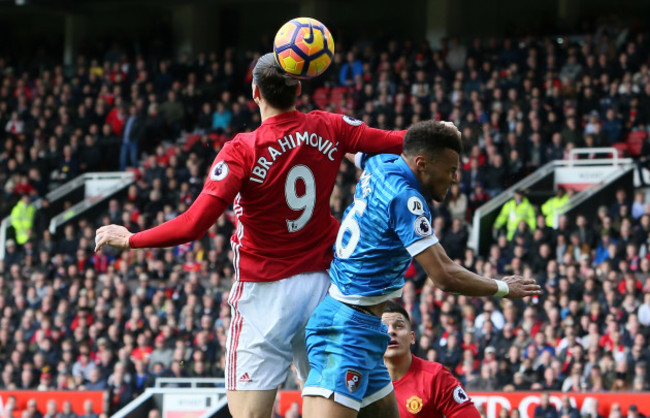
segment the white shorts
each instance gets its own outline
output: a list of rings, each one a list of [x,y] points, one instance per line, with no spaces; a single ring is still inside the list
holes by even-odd
[[[292,361],[296,367],[300,379],[305,380],[310,369],[305,346],[305,326],[312,312],[325,296],[330,285],[329,274],[324,271],[299,274],[279,281],[267,282],[246,282],[238,281],[234,283],[229,296],[232,317],[226,345],[226,369],[225,373],[227,390],[268,390],[275,389],[286,380]]]

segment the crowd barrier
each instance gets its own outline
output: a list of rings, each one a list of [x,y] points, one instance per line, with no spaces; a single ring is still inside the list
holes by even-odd
[[[16,408],[14,412],[18,412],[26,409],[28,400],[35,399],[37,403],[37,408],[42,414],[46,414],[46,409],[47,403],[51,400],[55,400],[57,404],[57,410],[60,412],[65,401],[70,401],[74,412],[79,415],[84,414],[83,406],[86,400],[91,400],[93,404],[93,412],[99,414],[103,412],[107,406],[106,392],[102,391],[47,391],[25,390],[17,390],[13,391],[0,391],[0,415],[4,416],[5,406],[9,397],[14,396],[16,399]],[[20,416],[15,413],[14,416]]]
[[[522,418],[533,418],[535,407],[540,404],[540,392],[468,392],[475,404],[484,406],[487,418],[497,418],[500,411],[504,407],[510,410],[518,407]],[[650,415],[650,393],[608,392],[601,393],[567,393],[573,405],[580,410],[585,403],[598,402],[598,413],[605,417],[609,416],[612,404],[616,403],[620,405],[623,416],[626,416],[628,409],[631,405],[636,405],[639,412],[646,416]],[[280,414],[283,416],[293,403],[297,402],[302,406],[300,391],[281,391],[279,396],[280,408]],[[550,392],[550,402],[560,409],[562,396],[566,393],[558,392]]]

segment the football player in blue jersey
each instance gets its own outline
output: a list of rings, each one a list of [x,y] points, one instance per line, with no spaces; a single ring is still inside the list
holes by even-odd
[[[363,172],[356,188],[354,203],[346,210],[335,244],[335,258],[330,267],[331,286],[328,294],[312,314],[307,326],[306,341],[311,369],[303,390],[303,414],[304,418],[327,417],[356,417],[362,407],[364,416],[399,417],[389,374],[383,362],[383,356],[390,339],[381,317],[386,302],[401,295],[405,272],[413,257],[422,266],[437,287],[445,291],[472,296],[491,296],[517,298],[541,294],[541,289],[534,280],[515,275],[496,280],[476,275],[455,263],[447,256],[434,233],[427,200],[443,201],[451,185],[456,183],[462,145],[459,130],[450,122],[425,121],[414,124],[405,135],[402,155],[361,156],[360,163]]]

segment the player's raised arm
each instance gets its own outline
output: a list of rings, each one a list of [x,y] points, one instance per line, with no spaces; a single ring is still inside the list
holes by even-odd
[[[104,245],[109,245],[122,250],[133,248],[162,248],[174,246],[199,239],[203,236],[225,210],[229,203],[233,201],[247,175],[248,171],[246,167],[250,159],[236,137],[224,146],[214,160],[206,178],[202,191],[186,212],[175,218],[153,228],[134,234],[122,226],[114,225],[103,226],[96,231],[96,252]]]
[[[125,250],[133,248],[161,248],[174,246],[199,239],[217,220],[226,208],[227,204],[222,199],[206,193],[201,193],[186,212],[175,218],[153,228],[135,234],[128,231],[125,227],[117,225],[111,225],[100,227],[96,232],[96,252],[104,245],[109,245],[121,250]]]
[[[526,279],[520,276],[509,276],[501,280],[490,279],[478,275],[453,262],[448,256],[440,244],[434,244],[415,256],[415,260],[421,265],[437,287],[446,292],[452,292],[470,296],[496,296],[512,298],[521,298],[541,294],[541,287],[532,279]]]

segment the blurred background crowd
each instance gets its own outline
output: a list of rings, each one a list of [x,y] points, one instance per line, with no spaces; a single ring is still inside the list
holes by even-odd
[[[599,208],[597,219],[559,217],[558,225],[536,206],[526,222],[497,231],[488,255],[480,256],[466,247],[469,223],[475,209],[546,162],[564,158],[573,147],[615,146],[634,155],[640,166],[647,167],[650,150],[650,34],[603,23],[596,32],[573,38],[548,37],[449,39],[436,51],[425,43],[408,41],[362,42],[341,47],[330,69],[320,78],[305,83],[297,107],[304,112],[319,108],[355,116],[374,128],[403,129],[421,119],[451,120],[461,129],[465,149],[459,180],[443,203],[432,203],[435,232],[449,255],[467,268],[491,278],[514,273],[536,278],[544,288],[544,295],[521,301],[458,296],[435,290],[417,264],[409,269],[402,299],[416,330],[415,354],[447,365],[470,392],[478,390],[644,391],[650,381],[650,207],[645,190],[618,190],[610,205]],[[235,216],[226,212],[201,240],[169,249],[93,252],[95,228],[112,222],[136,232],[154,226],[183,213],[202,189],[205,173],[222,145],[239,132],[254,130],[261,122],[250,96],[251,69],[262,51],[184,54],[177,59],[154,60],[113,47],[102,57],[79,56],[71,70],[61,67],[25,68],[7,58],[0,58],[0,168],[0,214],[12,217],[13,230],[0,271],[0,389],[109,389],[112,407],[119,409],[161,376],[223,377],[225,338],[231,316],[227,300],[234,272],[229,241]],[[49,231],[48,201],[37,211],[31,202],[84,172],[133,170],[137,180],[126,192],[109,201],[100,217],[76,217],[53,236]],[[331,201],[332,212],[339,218],[350,201],[359,172],[344,160]],[[628,143],[631,135],[642,140],[635,149]],[[284,387],[298,387],[291,374]]]

